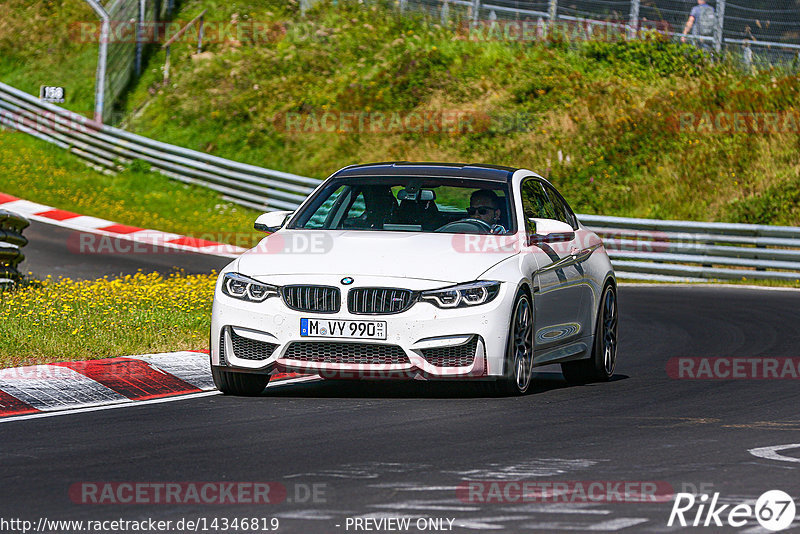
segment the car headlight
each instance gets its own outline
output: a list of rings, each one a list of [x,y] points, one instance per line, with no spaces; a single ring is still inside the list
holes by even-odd
[[[499,292],[500,286],[500,282],[496,281],[477,281],[440,289],[423,291],[420,295],[421,299],[430,302],[440,308],[452,308],[472,306],[484,304],[489,302],[495,298]]]
[[[237,299],[254,302],[262,302],[271,296],[277,296],[279,293],[278,287],[272,285],[263,283],[253,279],[237,273],[225,273],[222,284],[222,292],[226,295]]]

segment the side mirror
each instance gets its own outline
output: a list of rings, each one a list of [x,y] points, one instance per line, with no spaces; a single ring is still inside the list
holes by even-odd
[[[292,215],[293,211],[274,211],[272,212],[264,213],[257,218],[254,224],[254,229],[265,232],[272,233],[280,230],[291,215]]]
[[[530,239],[530,244],[539,243],[548,243],[572,241],[575,237],[575,231],[570,225],[561,221],[550,219],[534,218],[530,218],[529,221],[530,222],[534,233]]]

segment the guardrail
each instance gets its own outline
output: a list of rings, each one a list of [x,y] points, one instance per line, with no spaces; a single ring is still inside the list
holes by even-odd
[[[642,219],[588,215],[578,215],[581,222],[601,236],[618,276],[633,279],[703,281],[711,279],[741,280],[746,279],[800,281],[800,227]]]
[[[295,209],[320,181],[315,179],[241,163],[157,141],[97,122],[57,106],[40,101],[35,97],[0,82],[0,125],[28,133],[67,150],[80,157],[101,172],[111,173],[119,171],[134,160],[141,160],[150,164],[152,169],[178,181],[200,185],[221,193],[224,199],[263,211],[274,209]]]
[[[30,224],[28,220],[23,217],[5,210],[0,210],[0,288],[18,282],[21,278],[21,274],[17,269],[18,265],[25,259],[21,249],[26,245],[28,241],[22,234],[23,230]]]
[[[111,174],[136,159],[149,163],[153,170],[178,181],[202,186],[221,193],[224,199],[259,210],[295,209],[321,180],[245,164],[153,140],[98,123],[54,105],[40,102],[34,97],[0,82],[0,125],[26,132],[68,150],[99,170]],[[579,214],[579,219],[603,238],[613,264],[620,277],[632,279],[698,281],[713,279],[753,279],[800,280],[800,228],[795,227],[621,218]]]

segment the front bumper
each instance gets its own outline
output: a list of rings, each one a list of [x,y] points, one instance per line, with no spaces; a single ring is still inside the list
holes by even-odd
[[[444,379],[485,379],[502,374],[507,341],[510,314],[516,289],[503,284],[497,297],[489,303],[469,308],[441,309],[428,302],[418,302],[402,313],[374,315],[351,314],[344,305],[338,313],[322,313],[295,311],[287,307],[281,297],[272,297],[261,303],[246,302],[226,296],[221,291],[218,283],[213,306],[210,347],[212,364],[233,371],[268,373],[290,371],[314,373],[329,378]],[[386,321],[386,340],[304,337],[300,335],[302,318],[329,320]],[[393,279],[360,276],[358,287],[398,287],[417,291],[445,287],[446,283],[425,280]],[[339,286],[339,276],[303,276],[302,283],[341,287],[343,303],[350,288]],[[279,286],[301,282],[295,277],[289,276],[262,280]]]

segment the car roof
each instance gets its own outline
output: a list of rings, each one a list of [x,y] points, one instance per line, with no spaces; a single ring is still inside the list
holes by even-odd
[[[487,180],[501,182],[509,182],[517,168],[484,164],[443,163],[439,162],[416,162],[399,161],[395,162],[383,162],[348,166],[334,173],[332,177],[386,176],[424,176],[451,177]]]

